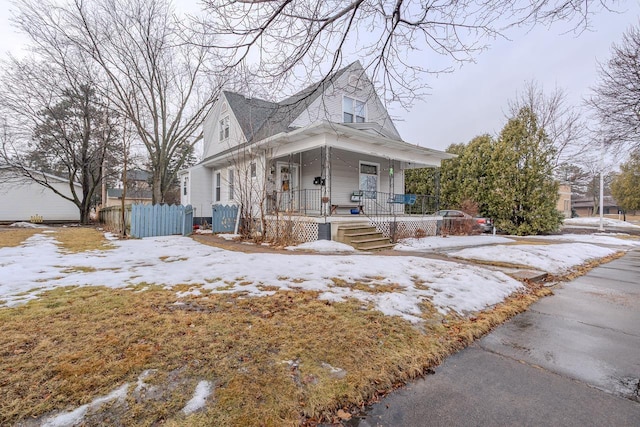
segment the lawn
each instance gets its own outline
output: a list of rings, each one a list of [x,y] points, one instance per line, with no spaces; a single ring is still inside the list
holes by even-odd
[[[25,234],[29,245],[0,248],[0,268],[13,268],[5,262],[36,246],[41,269],[31,275],[12,276],[20,287],[8,288],[4,297],[13,304],[0,309],[3,332],[0,338],[0,425],[24,422],[53,423],[72,420],[89,424],[279,426],[346,420],[371,401],[434,367],[450,354],[458,350],[551,291],[538,285],[513,283],[495,271],[496,279],[476,267],[455,264],[455,275],[447,262],[432,260],[425,267],[415,257],[279,255],[230,253],[181,238],[118,242],[105,241],[101,234],[89,229],[56,229],[54,233]],[[477,298],[472,289],[485,287],[495,298],[483,302],[483,310],[459,309]],[[384,266],[390,277],[382,277],[374,268],[392,258],[392,263]],[[278,268],[269,271],[258,262],[264,257]],[[305,267],[297,270],[284,262],[294,259]],[[26,299],[14,298],[18,289],[25,289]],[[186,255],[178,255],[179,249],[193,243]],[[241,265],[247,270],[229,276],[229,272]],[[312,275],[305,270],[315,266],[320,271]],[[343,266],[332,271],[329,266],[344,262]],[[250,272],[256,269],[264,270],[261,277]],[[412,273],[400,274],[412,265]],[[404,300],[412,296],[415,306]],[[110,262],[123,266],[118,271]]]

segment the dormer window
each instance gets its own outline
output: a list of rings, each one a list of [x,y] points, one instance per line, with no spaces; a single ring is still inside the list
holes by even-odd
[[[366,120],[365,114],[366,106],[365,102],[352,98],[345,96],[343,98],[343,123],[364,123]]]
[[[227,117],[222,118],[219,123],[219,139],[221,142],[227,140],[229,137],[229,116],[225,116]]]

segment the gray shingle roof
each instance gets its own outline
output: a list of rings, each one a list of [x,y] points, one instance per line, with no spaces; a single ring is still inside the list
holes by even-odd
[[[322,81],[313,84],[293,95],[277,103],[270,102],[256,98],[247,98],[240,94],[228,91],[223,92],[248,142],[254,142],[285,131],[292,130],[290,124],[314,101],[323,93],[325,89],[341,76],[350,68],[357,64],[359,67],[359,62],[354,62],[336,72]]]

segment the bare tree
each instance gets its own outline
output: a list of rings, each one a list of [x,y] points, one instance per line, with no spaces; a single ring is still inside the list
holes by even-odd
[[[203,46],[211,44],[211,36],[201,31],[197,33],[181,25],[169,2],[164,0],[107,0],[99,2],[86,2],[82,0],[17,0],[18,13],[14,20],[22,31],[30,37],[32,47],[41,57],[56,62],[59,56],[49,52],[70,49],[97,65],[103,74],[102,93],[109,98],[121,115],[134,125],[137,136],[147,150],[153,174],[153,203],[161,203],[190,151],[186,149],[202,138],[201,124],[218,93],[219,86],[205,68],[212,59],[212,51]]]
[[[618,147],[630,147],[634,149],[640,148],[640,29],[637,25],[631,27],[626,31],[620,44],[612,46],[612,55],[607,63],[599,65],[599,84],[593,89],[594,94],[588,101],[594,112],[601,126],[600,133],[600,139],[609,145],[614,145]]]
[[[544,131],[555,152],[553,163],[554,170],[571,160],[575,154],[583,148],[582,142],[585,137],[585,126],[580,114],[576,108],[568,104],[566,92],[560,88],[556,88],[551,92],[545,93],[543,86],[534,81],[527,81],[525,85],[523,91],[517,94],[515,99],[509,101],[508,117],[514,117],[522,108],[527,107],[536,115],[538,127]]]
[[[205,31],[221,35],[214,46],[226,52],[226,64],[230,67],[242,65],[269,83],[287,84],[301,76],[313,78],[326,77],[340,67],[346,57],[349,62],[358,57],[388,100],[401,101],[407,105],[427,87],[422,76],[426,73],[450,71],[451,67],[422,67],[424,52],[431,52],[451,58],[454,64],[473,60],[476,53],[486,48],[488,40],[502,35],[509,26],[548,24],[558,21],[570,21],[578,31],[588,26],[590,14],[607,7],[608,0],[533,0],[526,2],[515,0],[501,0],[488,2],[435,0],[338,0],[327,1],[307,0],[204,0],[205,7],[210,14]]]
[[[93,82],[85,80],[72,69],[61,69],[46,63],[32,59],[19,60],[13,59],[5,64],[0,91],[0,106],[4,115],[2,147],[0,159],[23,179],[37,183],[49,189],[61,197],[72,202],[78,207],[82,224],[89,222],[91,209],[102,182],[103,168],[107,159],[113,160],[117,153],[115,149],[114,140],[118,133],[118,125],[116,116],[96,93]],[[59,191],[49,174],[68,180],[70,193]],[[81,186],[81,191],[76,190],[78,182]]]

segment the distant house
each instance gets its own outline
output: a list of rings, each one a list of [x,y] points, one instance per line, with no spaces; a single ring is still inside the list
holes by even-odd
[[[572,200],[573,211],[580,217],[586,217],[599,215],[599,207],[594,208],[595,204],[593,198],[587,197],[583,197]],[[609,195],[604,195],[603,212],[604,215],[613,215],[618,214],[619,210],[621,209],[613,197]]]
[[[559,194],[559,198],[557,204],[557,210],[566,218],[571,218],[572,214],[572,197],[571,185],[567,184],[560,184],[558,192]]]
[[[424,210],[421,199],[404,194],[404,173],[405,169],[440,166],[441,160],[456,157],[448,153],[404,142],[360,63],[355,62],[336,72],[325,81],[315,84],[280,102],[271,102],[224,90],[204,122],[203,158],[197,165],[180,172],[181,204],[192,204],[199,216],[210,222],[213,206],[234,205],[259,206],[269,221],[285,212],[301,226],[293,228],[306,230],[300,240],[317,239],[317,224],[333,224],[357,220],[372,223],[387,233],[400,215],[408,221],[408,203]],[[423,226],[405,223],[403,227],[419,229]],[[337,230],[335,226],[331,233],[335,237]]]
[[[150,172],[138,169],[134,169],[127,172],[126,180],[127,184],[127,188],[125,198],[125,204],[152,204],[152,194],[150,182],[151,176]],[[122,202],[122,198],[123,188],[112,188],[107,190],[107,196],[106,207],[115,206],[120,206]]]
[[[80,215],[78,207],[72,202],[65,199],[48,188],[24,177],[17,175],[6,166],[0,165],[0,223],[10,223],[20,221],[29,221],[50,223],[54,222],[80,222]],[[33,173],[46,180],[57,191],[66,196],[71,197],[72,193],[69,180],[42,172],[33,171]],[[78,183],[73,183],[76,193],[81,200],[82,197],[82,186]]]

